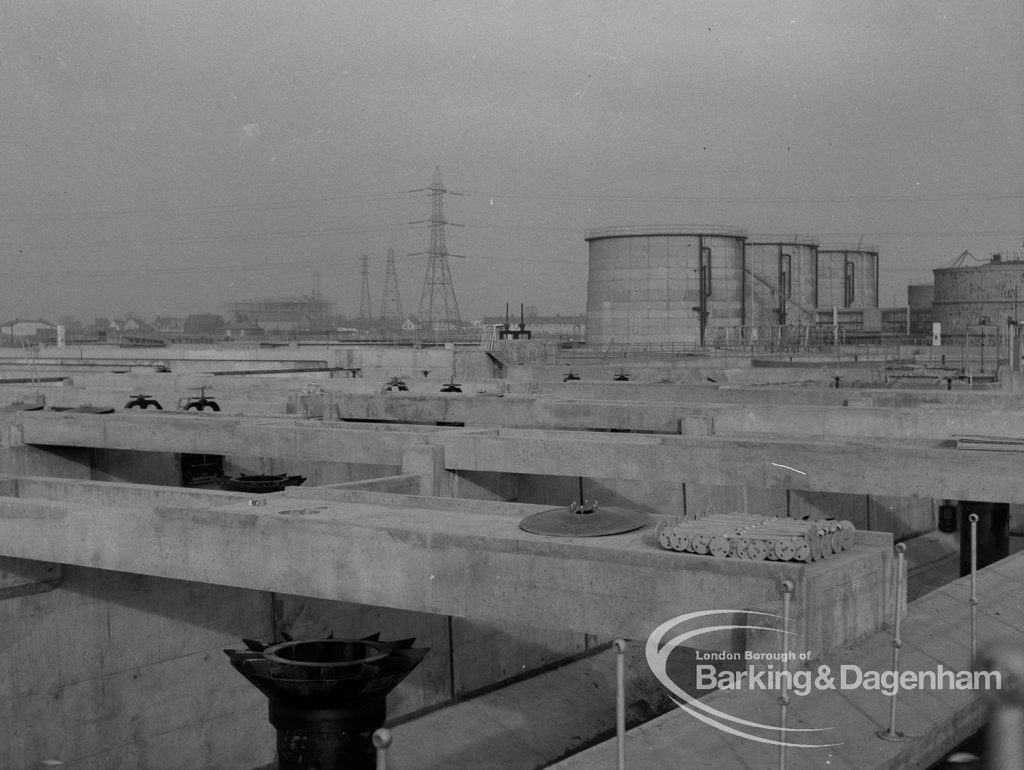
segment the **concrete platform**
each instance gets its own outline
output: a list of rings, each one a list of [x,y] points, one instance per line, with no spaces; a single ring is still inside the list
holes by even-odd
[[[811,649],[823,654],[879,628],[891,611],[891,537],[877,533],[859,533],[854,549],[812,564],[712,558],[667,551],[658,546],[651,528],[600,538],[551,538],[519,530],[521,516],[542,507],[437,499],[434,506],[420,508],[396,495],[356,492],[363,502],[312,499],[280,493],[255,498],[245,495],[116,484],[60,482],[48,486],[46,480],[9,478],[0,492],[0,556],[6,556],[485,620],[640,639],[669,617],[701,609],[752,609],[777,605],[781,580],[793,580],[798,592],[797,623]]]

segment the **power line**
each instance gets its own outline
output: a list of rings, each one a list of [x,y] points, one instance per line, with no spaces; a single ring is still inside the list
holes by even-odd
[[[844,195],[828,196],[813,195],[787,196],[756,195],[752,196],[690,196],[562,193],[504,193],[497,191],[468,191],[465,195],[479,198],[525,200],[615,201],[692,203],[697,202],[716,203],[823,203],[874,202],[918,202],[1019,200],[1024,199],[1024,191],[981,193],[909,194]]]
[[[811,194],[792,196],[755,195],[739,196],[616,194],[506,192],[498,190],[449,193],[478,198],[517,200],[550,200],[691,203],[826,203],[873,202],[943,202],[1024,200],[1024,190],[965,193],[841,195],[824,196]],[[32,212],[0,215],[0,221],[21,222],[51,222],[95,218],[149,217],[158,216],[189,217],[292,209],[357,203],[406,200],[419,190],[330,196],[181,207],[174,206],[162,207],[82,210],[47,214]]]
[[[180,216],[217,215],[228,213],[242,213],[353,203],[358,202],[373,202],[408,199],[410,194],[404,192],[379,193],[339,196],[327,196],[316,198],[304,198],[273,201],[224,204],[210,204],[196,207],[184,208],[179,207],[83,210],[50,214],[27,213],[0,215],[0,221],[54,221],[90,218],[107,218],[153,216]]]
[[[397,229],[410,229],[409,223],[391,223],[383,225],[324,227],[302,230],[290,230],[256,233],[240,233],[204,236],[126,238],[122,240],[92,241],[87,240],[59,241],[5,239],[0,245],[9,248],[23,248],[27,247],[77,250],[85,248],[137,248],[141,246],[161,246],[244,241],[253,242],[306,238],[324,237],[340,234],[351,234],[385,232],[391,232]]]

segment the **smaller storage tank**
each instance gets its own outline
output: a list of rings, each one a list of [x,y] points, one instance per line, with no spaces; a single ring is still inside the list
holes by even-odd
[[[835,245],[821,246],[818,250],[818,308],[858,308],[878,307],[878,247],[859,244],[855,246]]]
[[[757,235],[749,237],[746,246],[747,277],[746,324],[757,326],[814,323],[814,311],[817,306],[817,263],[818,241],[813,237]]]

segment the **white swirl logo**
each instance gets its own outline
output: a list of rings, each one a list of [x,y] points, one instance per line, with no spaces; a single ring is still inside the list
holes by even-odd
[[[717,632],[739,630],[772,631],[782,634],[793,633],[782,629],[762,626],[732,624],[703,626],[680,633],[665,640],[667,636],[680,626],[696,619],[720,615],[755,615],[767,618],[783,618],[774,614],[741,610],[708,610],[678,616],[658,626],[648,638],[646,646],[646,659],[653,673],[671,694],[671,698],[679,708],[697,719],[726,733],[757,742],[780,746],[807,748],[824,748],[841,744],[823,744],[797,743],[759,735],[749,730],[761,730],[779,734],[780,726],[760,723],[739,718],[710,707],[681,689],[667,674],[668,659],[674,649],[699,636]],[[787,728],[784,733],[815,733],[825,731],[833,728]]]

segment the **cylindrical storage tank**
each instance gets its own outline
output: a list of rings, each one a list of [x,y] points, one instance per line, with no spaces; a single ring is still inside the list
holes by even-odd
[[[1009,320],[1024,321],[1024,261],[997,261],[970,267],[934,269],[934,288],[933,319],[941,323],[943,334],[962,334],[971,326],[982,324],[1006,325]]]
[[[877,247],[858,244],[854,246],[831,245],[818,247],[818,307],[859,308],[878,307],[878,251]]]
[[[758,235],[749,237],[746,244],[746,256],[748,269],[745,309],[747,325],[811,324],[815,322],[813,311],[817,306],[817,261],[818,241],[812,238],[785,236]]]
[[[589,266],[586,337],[587,344],[685,343],[704,345],[716,329],[742,326],[744,297],[744,252],[745,230],[730,227],[673,225],[669,226],[634,226],[595,229],[584,234],[589,246]]]

